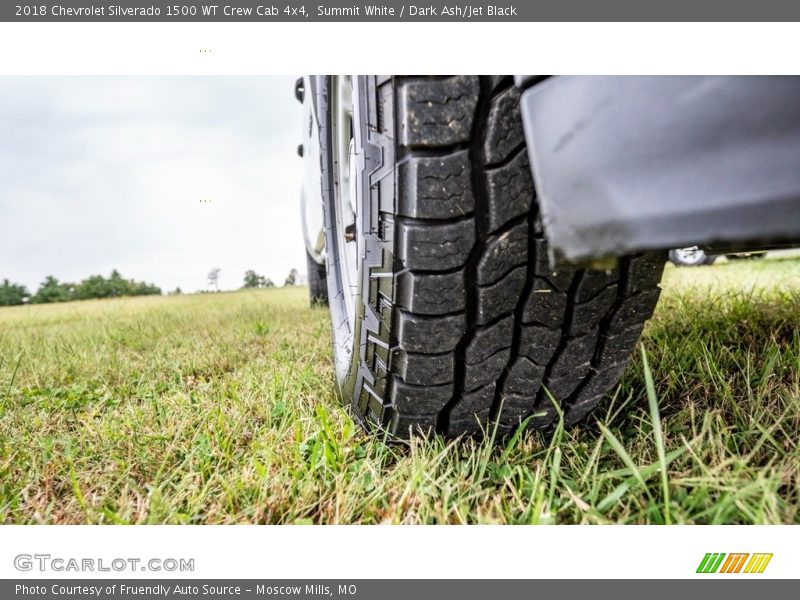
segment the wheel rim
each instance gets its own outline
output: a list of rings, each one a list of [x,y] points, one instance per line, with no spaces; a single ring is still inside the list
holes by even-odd
[[[331,141],[333,162],[334,194],[333,205],[335,242],[337,246],[337,266],[341,280],[347,318],[352,332],[355,318],[355,305],[357,293],[358,253],[357,219],[356,164],[353,112],[353,82],[350,76],[332,77]]]
[[[704,251],[697,247],[691,247],[689,248],[678,249],[674,250],[675,255],[679,262],[692,265],[702,263],[706,257]]]

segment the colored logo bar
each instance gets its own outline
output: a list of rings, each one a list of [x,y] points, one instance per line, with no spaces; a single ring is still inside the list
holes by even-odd
[[[728,554],[724,553],[706,553],[696,570],[697,573],[723,573],[727,574],[750,573],[763,573],[770,561],[773,555],[772,553],[732,553]]]

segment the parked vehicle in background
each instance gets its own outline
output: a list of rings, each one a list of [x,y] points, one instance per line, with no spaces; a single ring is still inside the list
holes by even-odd
[[[706,254],[705,251],[696,246],[678,249],[669,250],[669,258],[671,262],[677,266],[695,266],[710,265],[715,262],[716,256]]]
[[[721,254],[709,254],[703,249],[696,246],[686,248],[669,250],[669,258],[671,262],[677,266],[702,266],[714,264],[719,256],[723,256],[729,260],[756,259],[764,258],[766,255],[766,251],[747,252],[719,255]]]

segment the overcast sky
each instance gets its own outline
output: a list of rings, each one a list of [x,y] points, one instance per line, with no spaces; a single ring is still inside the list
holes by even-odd
[[[280,77],[0,77],[0,277],[25,284],[32,293],[48,274],[70,283],[117,268],[125,277],[155,283],[165,292],[179,286],[186,292],[207,288],[207,273],[213,266],[221,269],[220,288],[240,288],[245,269],[253,269],[281,284],[292,267],[306,271],[299,212],[302,161],[295,152],[301,140],[301,109],[293,94],[293,79]]]

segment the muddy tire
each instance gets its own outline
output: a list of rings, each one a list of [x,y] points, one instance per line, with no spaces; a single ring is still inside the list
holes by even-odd
[[[338,82],[331,78],[320,94],[321,144],[329,286],[337,382],[342,398],[366,426],[384,428],[399,437],[434,431],[447,436],[478,435],[496,426],[502,436],[521,425],[546,430],[558,419],[557,402],[568,425],[581,420],[616,385],[657,299],[665,255],[645,254],[623,258],[613,271],[554,271],[549,267],[547,242],[540,222],[519,110],[519,93],[509,77],[360,77],[353,80],[353,173],[356,210],[353,224],[343,223],[337,197],[343,185],[335,147],[345,128],[333,122],[342,111],[334,106]]]

